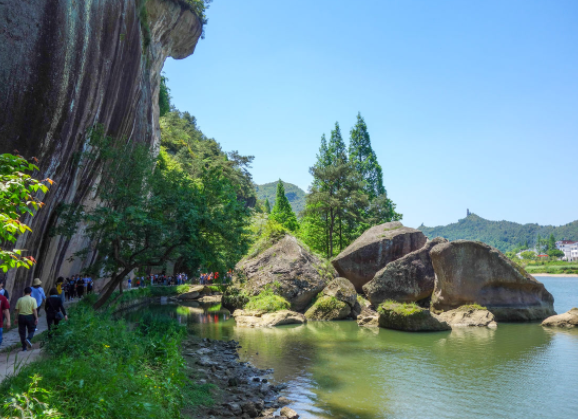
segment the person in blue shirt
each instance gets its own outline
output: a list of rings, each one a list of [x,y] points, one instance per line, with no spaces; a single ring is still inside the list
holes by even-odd
[[[42,287],[41,288],[42,282],[39,278],[35,278],[32,285],[32,290],[31,297],[35,299],[37,303],[38,311],[38,317],[40,317],[40,310],[41,306],[46,299],[46,296],[44,291]]]

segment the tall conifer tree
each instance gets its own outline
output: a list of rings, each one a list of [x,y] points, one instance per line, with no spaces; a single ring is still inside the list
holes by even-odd
[[[271,213],[271,206],[269,201],[267,197],[265,201],[264,208],[266,213],[269,214]]]
[[[383,180],[382,169],[378,162],[375,154],[372,148],[367,126],[362,116],[358,112],[356,125],[352,129],[350,133],[349,158],[355,168],[362,176],[367,184],[365,188],[370,200],[380,195],[387,194],[383,184]]]
[[[299,227],[297,219],[285,194],[284,186],[282,181],[283,180],[279,179],[277,186],[276,198],[274,206],[271,211],[270,218],[276,221],[280,224],[291,231],[296,231]]]

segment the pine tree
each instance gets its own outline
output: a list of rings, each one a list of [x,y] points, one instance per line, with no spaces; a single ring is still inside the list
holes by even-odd
[[[387,194],[383,184],[383,178],[382,169],[378,162],[375,154],[372,148],[370,138],[366,124],[360,113],[358,113],[356,124],[350,133],[349,158],[355,168],[362,176],[366,183],[365,189],[370,199],[371,200],[380,195]]]
[[[556,249],[556,241],[555,237],[553,233],[551,233],[549,237],[548,244],[548,251],[551,251]]]
[[[280,178],[277,185],[276,199],[274,206],[270,214],[270,219],[272,219],[291,231],[295,231],[298,230],[299,226],[297,219],[285,194],[284,186],[282,181]]]
[[[266,214],[270,214],[271,212],[271,208],[270,203],[268,199],[269,198],[266,198],[264,206],[265,212]]]
[[[366,211],[364,222],[359,225],[355,234],[359,234],[371,225],[379,224],[384,222],[401,220],[402,215],[395,211],[395,204],[387,197],[387,193],[383,183],[383,176],[382,169],[372,148],[371,142],[366,123],[360,113],[358,113],[356,125],[352,129],[350,133],[349,159],[357,172],[360,173],[365,183],[364,189],[368,196],[369,200],[369,206]]]
[[[346,146],[343,140],[338,122],[336,121],[334,130],[331,131],[331,135],[327,149],[327,156],[325,160],[325,166],[329,164],[336,166],[346,163],[348,160],[347,155],[347,151]]]

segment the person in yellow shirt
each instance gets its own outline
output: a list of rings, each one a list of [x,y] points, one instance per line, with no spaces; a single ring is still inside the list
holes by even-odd
[[[32,289],[31,287],[26,287],[24,291],[24,296],[18,299],[16,306],[18,329],[22,345],[23,351],[26,351],[32,348],[31,340],[32,340],[38,321],[37,302],[35,298],[31,297]],[[25,334],[27,330],[28,335]]]

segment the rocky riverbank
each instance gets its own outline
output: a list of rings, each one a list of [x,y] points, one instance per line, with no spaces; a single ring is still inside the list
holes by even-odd
[[[183,353],[185,357],[189,377],[198,385],[213,384],[212,397],[214,401],[213,405],[182,411],[185,417],[193,419],[255,418],[264,419],[296,419],[300,416],[287,406],[291,401],[279,395],[280,391],[285,388],[285,384],[275,384],[271,382],[272,370],[263,370],[255,367],[249,363],[239,361],[238,349],[242,347],[235,340],[227,341],[210,340],[206,338],[201,339],[192,336],[183,343]]]

